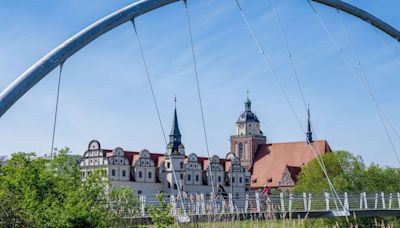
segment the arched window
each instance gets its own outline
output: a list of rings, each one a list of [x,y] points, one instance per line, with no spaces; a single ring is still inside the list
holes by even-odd
[[[244,158],[244,150],[243,143],[239,143],[239,158],[242,159]]]

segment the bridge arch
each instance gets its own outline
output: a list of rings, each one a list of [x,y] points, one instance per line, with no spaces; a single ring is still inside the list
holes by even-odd
[[[33,65],[16,79],[0,93],[0,117],[4,115],[10,107],[16,103],[22,96],[53,70],[81,49],[102,35],[123,24],[139,16],[151,11],[181,0],[141,0],[125,7],[97,21],[70,38],[54,49]],[[367,12],[350,4],[344,2],[340,0],[311,0],[337,9],[343,11],[370,23],[376,27],[389,35],[400,42],[400,32],[388,24],[378,18]]]

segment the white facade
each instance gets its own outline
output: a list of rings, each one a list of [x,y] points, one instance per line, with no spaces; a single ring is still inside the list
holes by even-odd
[[[244,180],[250,175],[241,167],[240,160],[234,157],[230,160],[221,159],[215,155],[210,158],[199,157],[193,153],[186,156],[184,144],[182,144],[180,131],[178,125],[177,113],[175,108],[173,124],[170,136],[170,141],[167,146],[165,154],[152,154],[147,150],[143,150],[139,152],[128,152],[119,147],[112,150],[106,150],[101,148],[100,143],[96,140],[91,141],[80,163],[82,178],[85,179],[95,170],[101,170],[105,178],[107,178],[112,186],[125,186],[133,188],[136,194],[141,195],[153,195],[161,191],[167,194],[177,195],[180,191],[189,194],[194,194],[198,193],[209,194],[214,190],[220,192],[228,192],[233,191],[238,194],[248,191],[249,183]]]

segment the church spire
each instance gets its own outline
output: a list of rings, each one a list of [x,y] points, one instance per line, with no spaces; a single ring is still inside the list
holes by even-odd
[[[307,113],[308,117],[307,126],[307,134],[306,132],[307,139],[307,143],[313,143],[313,135],[311,127],[310,109],[308,105]]]
[[[173,121],[172,127],[169,137],[170,135],[170,140],[169,144],[173,145],[172,146],[172,151],[178,151],[179,147],[181,144],[181,134],[179,129],[177,113],[176,104],[176,96],[174,99],[175,105]]]
[[[251,102],[249,98],[249,90],[247,90],[247,98],[245,102],[245,111],[247,112],[251,112]]]

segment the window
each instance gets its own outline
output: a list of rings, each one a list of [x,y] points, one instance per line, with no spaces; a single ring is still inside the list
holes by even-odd
[[[167,163],[167,167],[169,170],[170,166],[170,163],[168,161]]]
[[[142,191],[138,190],[138,194],[141,195],[142,193]]]
[[[187,180],[190,181],[191,181],[191,175],[189,173],[187,176]]]
[[[122,172],[122,176],[125,177],[126,175],[126,171],[124,169]]]
[[[167,187],[170,188],[171,188],[171,185],[169,181]]]
[[[242,183],[242,177],[239,177],[239,183]]]
[[[183,173],[181,173],[180,176],[181,179],[185,178],[184,177]]]
[[[221,182],[221,176],[218,176],[218,182]]]
[[[249,124],[249,127],[251,127],[251,124]]]
[[[142,178],[142,171],[139,171],[138,173],[138,177],[141,178]]]
[[[175,183],[174,185],[174,189],[177,189],[177,185]]]
[[[180,168],[183,169],[184,167],[184,166],[183,162],[180,162]]]
[[[235,177],[232,177],[232,183],[235,183]]]
[[[199,175],[197,174],[195,178],[196,181],[199,181]]]
[[[116,174],[116,173],[115,169],[112,169],[112,176],[115,176]]]
[[[151,179],[152,177],[152,172],[148,172],[148,178]]]
[[[239,158],[242,159],[244,158],[243,154],[244,148],[243,147],[243,143],[239,143]]]

